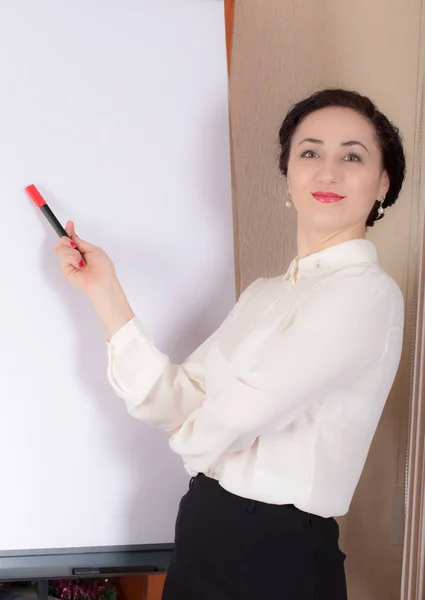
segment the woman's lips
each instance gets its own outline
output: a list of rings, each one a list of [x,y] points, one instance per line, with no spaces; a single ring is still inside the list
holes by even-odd
[[[338,194],[330,192],[316,191],[318,192],[311,193],[313,197],[320,202],[325,203],[333,203],[341,201],[341,200],[345,197]]]

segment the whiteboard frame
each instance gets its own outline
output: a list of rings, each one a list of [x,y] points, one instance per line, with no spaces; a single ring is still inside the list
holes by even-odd
[[[128,575],[155,574],[167,571],[175,544],[154,544],[152,545],[139,545],[100,547],[86,547],[67,549],[44,549],[28,551],[0,551],[0,582],[25,581],[35,581],[66,578],[115,577]],[[94,571],[100,568],[100,572]]]

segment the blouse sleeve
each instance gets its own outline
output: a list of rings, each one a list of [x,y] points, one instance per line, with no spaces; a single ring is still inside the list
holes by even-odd
[[[201,406],[205,399],[205,359],[219,332],[233,319],[245,298],[249,295],[260,280],[256,280],[243,293],[220,327],[180,365],[172,364],[167,355],[157,349],[148,333],[141,325],[136,317],[123,326],[107,343],[108,361],[107,377],[115,393],[125,401],[129,413],[136,418],[144,421],[154,427],[170,431],[179,427],[192,412]]]
[[[363,371],[390,353],[386,358],[388,365],[382,376],[388,378],[389,391],[399,363],[402,341],[404,303],[400,290],[393,280],[377,272],[352,277],[340,271],[321,283],[291,326],[276,336],[274,344],[267,350],[254,367],[234,377],[225,389],[210,398],[187,419],[181,428],[169,439],[172,450],[181,455],[187,468],[194,472],[205,472],[212,467],[223,453],[240,450],[250,446],[255,438],[263,434],[273,434],[286,426],[304,411],[359,375]],[[395,343],[388,347],[389,335],[395,333]]]

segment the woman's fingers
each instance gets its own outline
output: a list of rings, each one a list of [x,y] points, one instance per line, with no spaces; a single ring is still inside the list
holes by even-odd
[[[63,269],[64,267],[71,266],[77,269],[81,269],[84,265],[81,253],[78,250],[75,242],[63,236],[59,241],[55,248],[55,253],[59,258],[62,264]]]
[[[74,241],[65,236],[62,236],[57,243],[54,248],[55,253],[57,254],[68,248],[75,249],[77,248],[77,243]]]
[[[71,240],[75,242],[79,251],[83,254],[87,252],[93,251],[96,247],[83,240],[77,235],[75,231],[75,227],[73,221],[68,221],[65,227],[66,232],[70,236]]]
[[[67,233],[71,239],[75,236],[75,229],[74,224],[72,221],[68,221],[66,224],[65,229]]]
[[[79,269],[83,268],[84,264],[80,253],[76,250],[68,250],[64,249],[59,253],[59,257],[61,261],[63,269],[69,266],[76,268],[74,269]]]

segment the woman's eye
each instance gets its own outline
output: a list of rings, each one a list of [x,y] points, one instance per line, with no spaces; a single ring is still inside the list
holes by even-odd
[[[346,161],[349,162],[362,162],[362,160],[361,156],[355,153],[351,153],[344,157],[345,162]]]
[[[309,158],[313,158],[318,156],[317,152],[316,152],[313,150],[305,150],[301,155],[301,157]]]

